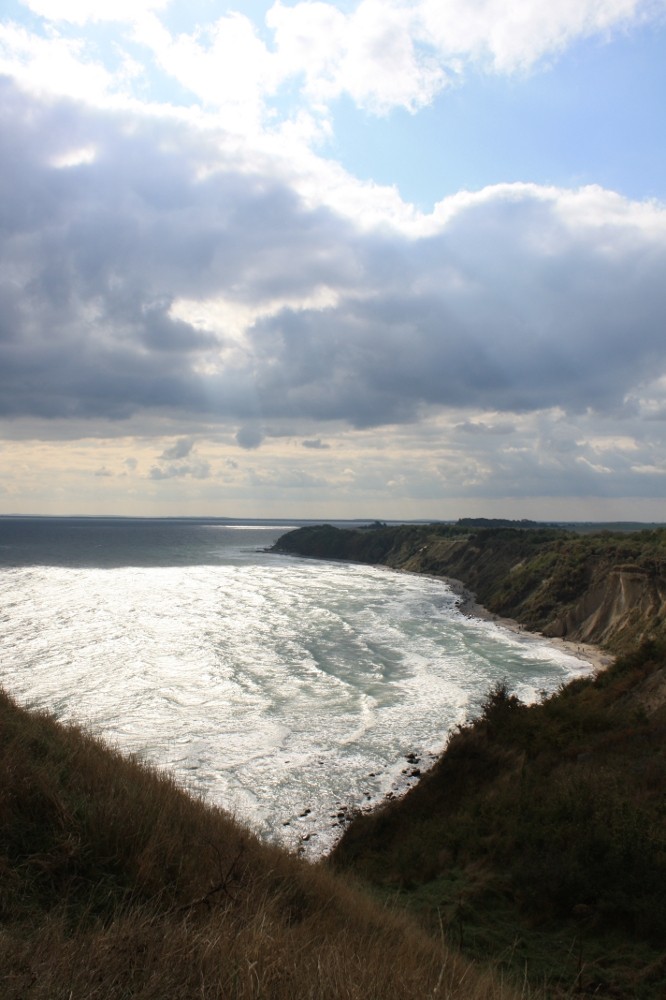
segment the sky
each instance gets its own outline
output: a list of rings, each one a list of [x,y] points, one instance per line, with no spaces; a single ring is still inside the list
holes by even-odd
[[[572,520],[666,521],[666,0],[303,0],[299,2],[186,0],[4,0],[0,6],[0,514],[214,515],[235,517],[437,519],[477,516]]]

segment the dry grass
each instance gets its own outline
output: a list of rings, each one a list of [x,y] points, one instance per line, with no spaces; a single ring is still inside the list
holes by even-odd
[[[83,731],[60,726],[48,716],[19,709],[6,695],[0,695],[0,996],[5,1000],[169,1000],[245,998],[361,1000],[438,997],[463,1000],[511,1000],[516,994],[490,973],[474,968],[403,915],[380,906],[341,877],[261,842],[221,810],[208,806],[177,788],[170,778],[109,750]]]

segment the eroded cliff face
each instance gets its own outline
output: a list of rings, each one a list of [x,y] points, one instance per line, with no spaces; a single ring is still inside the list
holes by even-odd
[[[666,581],[638,568],[617,567],[605,572],[599,572],[578,600],[556,617],[554,622],[544,628],[544,634],[604,645],[627,644],[629,640],[640,641],[658,631],[662,631],[666,615]]]
[[[478,601],[495,614],[513,618],[544,635],[594,643],[619,652],[648,637],[666,637],[666,529],[624,534],[579,535],[568,531],[549,529],[485,529],[470,531],[455,525],[386,526],[377,530],[347,530],[324,526],[302,528],[283,537],[276,547],[294,554],[377,563],[404,570],[457,579],[476,595]]]

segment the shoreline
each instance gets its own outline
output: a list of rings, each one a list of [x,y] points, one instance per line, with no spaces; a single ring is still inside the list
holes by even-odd
[[[338,804],[338,829],[331,842],[321,850],[310,843],[308,851],[304,841],[311,838],[302,838],[296,852],[315,863],[330,856],[345,833],[356,814],[371,814],[389,803],[403,799],[437,763],[445,753],[454,728],[452,727],[444,736],[441,748],[436,750],[413,749],[403,755],[397,765],[405,764],[396,776],[389,789],[381,795],[356,804],[348,802]],[[615,655],[597,645],[548,636],[540,632],[528,629],[521,623],[514,619],[499,616],[477,602],[475,594],[467,588],[463,582],[455,578],[375,564],[379,568],[394,572],[402,572],[429,577],[440,581],[450,588],[457,600],[456,607],[464,617],[490,622],[513,633],[545,640],[549,645],[568,653],[579,660],[587,662],[595,673],[606,670],[615,661]]]
[[[476,594],[468,588],[464,582],[459,579],[445,575],[423,572],[417,569],[390,566],[385,563],[365,564],[373,565],[377,568],[389,571],[430,577],[443,583],[451,589],[457,599],[456,608],[466,617],[491,622],[514,633],[541,638],[554,647],[570,654],[578,659],[587,661],[596,672],[605,671],[615,662],[616,655],[600,646],[590,643],[546,635],[542,632],[530,629],[515,619],[504,617],[492,612],[476,600]],[[353,560],[339,559],[329,561],[346,562],[353,562]],[[318,557],[301,556],[301,558],[320,558]]]
[[[615,659],[614,655],[601,647],[590,643],[548,636],[543,633],[529,629],[515,619],[503,617],[492,612],[477,602],[475,594],[467,588],[462,581],[449,577],[437,577],[445,582],[459,599],[457,605],[458,609],[465,617],[478,619],[491,622],[514,633],[528,635],[543,639],[556,648],[588,662],[595,671],[602,671],[611,666]]]
[[[616,658],[614,654],[594,644],[552,636],[548,636],[541,632],[529,629],[515,619],[500,616],[490,611],[476,600],[476,595],[459,579],[444,575],[424,572],[420,570],[388,565],[387,563],[365,563],[342,557],[323,557],[277,550],[273,547],[265,551],[276,552],[298,558],[313,559],[321,559],[328,562],[349,563],[357,565],[370,565],[390,572],[405,573],[429,577],[447,585],[458,599],[457,608],[464,616],[494,623],[510,631],[543,639],[556,648],[566,652],[579,659],[587,661],[595,671],[603,671],[612,665]]]

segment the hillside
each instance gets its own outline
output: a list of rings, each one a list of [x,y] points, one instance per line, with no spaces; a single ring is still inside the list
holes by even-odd
[[[545,635],[598,644],[614,651],[629,649],[646,638],[666,637],[666,528],[634,532],[582,534],[555,528],[470,527],[462,523],[455,525],[409,525],[353,530],[324,525],[304,527],[284,535],[275,546],[278,551],[320,558],[345,559],[460,580],[490,612],[513,619]]]
[[[406,915],[386,909],[336,875],[261,842],[223,811],[206,805],[175,786],[174,781],[112,751],[82,731],[60,725],[44,714],[26,712],[0,693],[0,996],[5,1000],[245,1000],[251,998],[278,1000],[420,1000],[429,995],[461,1000],[513,1000],[515,993],[491,974],[473,968]]]
[[[657,1000],[666,994],[666,812],[663,799],[666,756],[666,643],[663,639],[664,531],[581,536],[557,529],[458,526],[381,527],[351,533],[324,526],[292,532],[281,539],[280,550],[326,558],[347,558],[462,579],[489,608],[538,628],[601,641],[617,651],[644,641],[594,680],[577,680],[540,705],[526,707],[502,687],[489,694],[480,719],[455,731],[442,758],[404,798],[354,819],[330,859],[314,865],[259,840],[229,815],[200,801],[136,760],[125,758],[78,728],[62,726],[45,714],[26,711],[0,692],[0,996],[5,1000],[250,1000],[423,1000],[426,996],[458,1000],[541,1000],[572,996]]]
[[[666,814],[666,638],[664,612],[666,589],[666,531],[659,529],[629,533],[577,533],[557,528],[460,525],[380,526],[353,531],[317,526],[294,531],[278,541],[280,551],[321,558],[348,559],[461,580],[488,609],[550,635],[597,643],[620,654],[611,667],[593,679],[576,680],[540,704],[526,706],[502,686],[489,693],[479,718],[455,730],[440,760],[403,799],[388,801],[374,813],[357,815],[329,859],[334,870],[352,872],[380,898],[398,902],[470,956],[492,961],[532,986],[547,983],[546,996],[659,1000],[666,995]]]
[[[648,642],[638,651],[619,660],[595,680],[577,680],[539,705],[525,706],[501,686],[489,695],[479,719],[456,730],[440,760],[402,800],[389,802],[373,814],[356,816],[330,860],[336,870],[352,871],[383,898],[399,901],[434,932],[438,929],[470,955],[493,960],[532,984],[549,982],[548,995],[661,1000],[666,994],[666,837],[665,783],[666,765],[666,646]]]

